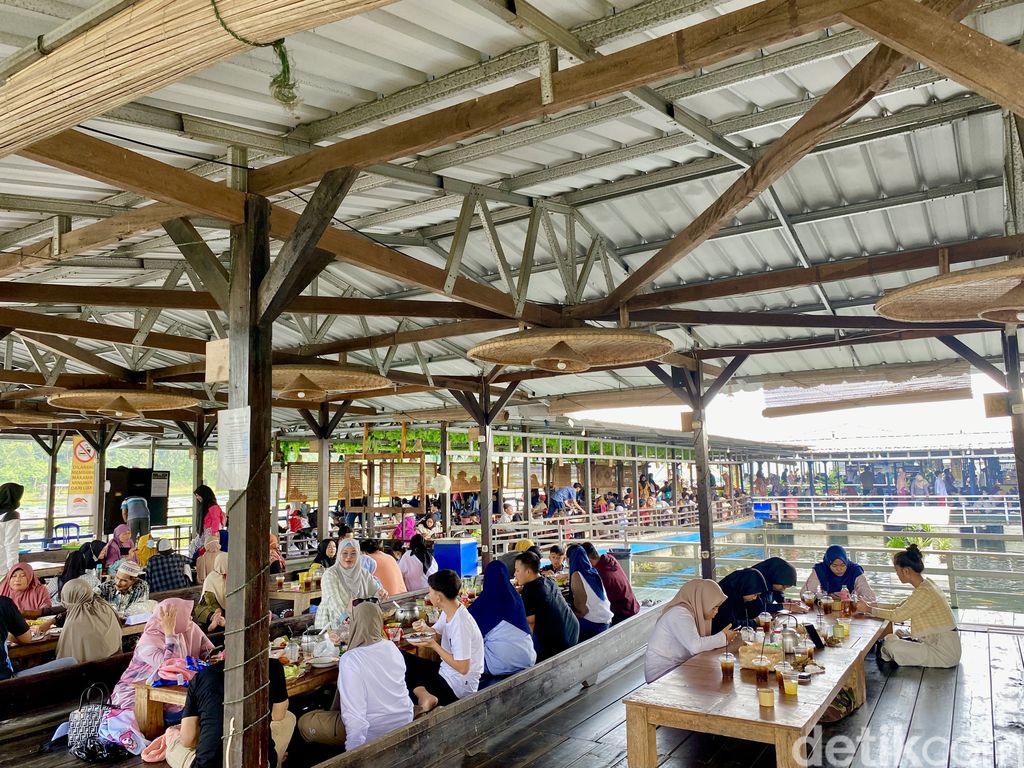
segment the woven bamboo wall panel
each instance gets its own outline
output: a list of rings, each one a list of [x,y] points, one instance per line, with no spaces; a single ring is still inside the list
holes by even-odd
[[[515,461],[505,464],[505,479],[504,488],[507,490],[523,490],[523,474],[521,461]],[[545,466],[543,462],[531,462],[529,471],[530,473],[530,485],[531,489],[539,489],[543,487],[543,482],[545,475]]]
[[[470,492],[480,492],[480,466],[479,462],[450,462],[450,475],[453,493]],[[492,488],[496,488],[498,483],[497,466],[495,466],[492,481]]]
[[[287,464],[287,476],[285,502],[297,501],[316,503],[318,499],[320,477],[319,464],[315,462],[295,462]],[[362,497],[365,493],[360,464],[333,461],[330,465],[330,497],[332,502],[345,497],[347,493],[354,497]]]
[[[421,481],[424,473],[424,464],[422,459],[417,461],[377,461],[375,470],[378,481],[378,491],[381,497],[401,497],[408,498],[414,496],[423,497],[424,493]]]

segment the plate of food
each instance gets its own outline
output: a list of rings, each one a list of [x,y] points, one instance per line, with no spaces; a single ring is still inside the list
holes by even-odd
[[[321,669],[333,667],[338,664],[338,658],[329,656],[314,657],[310,663],[314,668]]]
[[[409,633],[404,636],[405,640],[411,644],[416,645],[423,645],[429,643],[433,638],[433,633]]]

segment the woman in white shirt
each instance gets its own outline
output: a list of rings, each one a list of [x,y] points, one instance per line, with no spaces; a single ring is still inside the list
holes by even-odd
[[[586,640],[608,629],[613,619],[613,615],[610,602],[599,574],[581,545],[573,544],[568,549],[570,580],[571,606],[580,623],[579,642]]]
[[[648,643],[645,659],[645,678],[648,683],[655,681],[696,654],[728,645],[738,633],[728,625],[720,632],[712,635],[712,620],[728,597],[714,580],[697,579],[686,583],[663,609]]]
[[[468,610],[483,634],[485,653],[485,671],[492,676],[509,675],[535,665],[537,656],[522,597],[512,585],[508,569],[504,562],[496,559],[489,563],[484,572],[483,590]]]
[[[339,746],[343,741],[346,750],[351,750],[413,721],[413,708],[405,682],[405,668],[401,652],[382,633],[383,616],[378,604],[373,598],[366,600],[357,599],[351,615],[349,647],[339,661],[338,689],[341,713],[330,711],[315,711],[304,714],[299,720],[297,728],[305,741]]]
[[[439,570],[436,562],[427,548],[423,535],[417,534],[412,539],[408,550],[402,556],[399,562],[399,567],[408,591],[424,590],[428,588],[427,578]]]
[[[461,588],[461,578],[453,570],[441,570],[428,578],[429,600],[441,610],[441,616],[432,628],[421,620],[414,623],[415,632],[428,633],[428,639],[415,644],[433,649],[441,659],[439,663],[403,652],[406,667],[406,684],[421,711],[426,712],[437,706],[450,704],[478,690],[479,681],[484,669],[485,654],[483,637],[474,619],[458,599]]]

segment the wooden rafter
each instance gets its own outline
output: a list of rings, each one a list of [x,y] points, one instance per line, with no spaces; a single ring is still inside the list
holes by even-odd
[[[205,340],[156,332],[150,332],[137,345],[135,341],[137,329],[84,321],[65,317],[11,309],[0,309],[0,325],[22,330],[108,342],[116,344],[136,345],[151,348],[195,354],[205,354]]]
[[[502,330],[516,327],[517,323],[512,320],[484,320],[469,320],[432,325],[423,328],[326,342],[319,344],[301,346],[288,351],[303,355],[321,355],[396,346],[402,344],[442,339],[471,334]]]
[[[114,184],[168,203],[190,207],[194,212],[206,214],[237,224],[242,220],[245,194],[79,132],[70,131],[33,144],[20,153],[40,162],[91,178]],[[443,293],[446,277],[445,270],[428,264],[354,233],[328,227],[319,241],[318,247],[334,254],[338,260],[439,293]],[[512,317],[516,314],[516,300],[496,288],[458,276],[450,294],[459,300]],[[291,236],[299,222],[299,214],[273,205],[270,214],[270,233],[273,238],[285,241]],[[537,305],[526,305],[523,318],[545,325],[561,324],[561,313]]]
[[[908,331],[878,331],[841,337],[827,336],[759,342],[753,344],[700,349],[695,351],[696,356],[702,359],[712,359],[746,354],[753,355],[803,351],[814,349],[823,349],[941,337],[948,335],[949,331],[937,330],[912,330]],[[991,331],[993,329],[959,330],[958,335]]]
[[[805,268],[779,269],[761,273],[715,280],[709,283],[672,288],[639,295],[628,300],[629,311],[661,308],[677,304],[746,294],[776,291],[819,283],[825,283],[919,269],[937,268],[944,255],[949,264],[961,264],[983,259],[1004,257],[1024,253],[1024,235],[983,238],[977,240],[892,253],[885,253],[824,263]],[[598,318],[599,302],[590,302],[571,309],[572,314],[582,318]]]
[[[40,138],[72,127],[249,49],[220,26],[209,0],[141,0],[9,77],[0,88],[0,103],[4,104],[4,128],[0,135],[0,158]],[[223,20],[240,36],[264,43],[386,5],[394,0],[293,0],[285,5],[273,0],[219,0]]]
[[[99,307],[151,308],[208,311],[216,310],[220,307],[209,293],[201,291],[175,290],[160,288],[100,287],[94,286],[0,281],[0,302],[13,303],[78,304]],[[284,310],[291,314],[393,316],[440,319],[501,319],[500,315],[485,309],[451,301],[414,300],[340,297],[328,296],[298,296]]]
[[[551,83],[553,97],[545,103],[541,98],[539,78],[325,147],[255,170],[250,177],[250,190],[265,194],[275,194],[316,180],[330,169],[348,166],[358,167],[385,162],[550,114],[628,90],[636,86],[666,79],[830,26],[839,19],[842,10],[862,5],[864,0],[792,0],[788,3],[762,2],[554,74]]]
[[[79,346],[67,338],[48,334],[38,333],[21,330],[17,332],[22,338],[29,339],[38,346],[57,354],[78,362],[98,372],[129,381],[133,376],[133,372],[127,368],[121,366]]]
[[[887,0],[854,9],[844,14],[849,23],[904,54],[931,67],[1017,114],[1024,116],[1024,55],[1017,50],[911,0]]]
[[[636,269],[597,306],[603,315],[628,301],[679,260],[690,254],[791,168],[823,139],[873,99],[910,62],[909,57],[880,44],[873,49],[787,131],[783,137],[769,145],[764,153],[715,201],[647,261]],[[967,14],[980,0],[926,0],[923,4],[954,15],[958,19]]]

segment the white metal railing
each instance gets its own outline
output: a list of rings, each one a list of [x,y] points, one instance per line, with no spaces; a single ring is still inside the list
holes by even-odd
[[[911,532],[886,532],[876,528],[834,530],[819,525],[778,529],[774,527],[718,529],[716,539],[716,577],[720,578],[734,569],[748,567],[771,556],[783,557],[797,568],[800,587],[830,542],[843,544],[850,558],[862,566],[874,590],[882,599],[900,599],[912,588],[897,581],[890,560],[897,549],[885,545],[893,535],[915,535]],[[945,590],[955,608],[997,608],[1004,610],[1024,611],[1024,602],[1019,598],[1024,591],[1024,538],[1019,533],[1005,534],[963,532],[957,527],[948,527],[917,534],[933,540],[933,545],[922,547],[926,560],[926,574]],[[701,572],[700,543],[667,542],[664,548],[632,555],[632,567],[635,587],[655,584],[667,589],[681,584]]]
[[[798,521],[818,522],[823,521],[888,523],[894,515],[898,517],[914,516],[914,509],[931,510],[943,514],[948,511],[948,524],[963,525],[981,525],[999,523],[1021,525],[1020,497],[1016,494],[1000,495],[903,496],[811,496],[755,497],[750,500],[754,508],[763,507],[769,511],[772,519],[789,522]],[[929,513],[921,511],[922,519]]]

